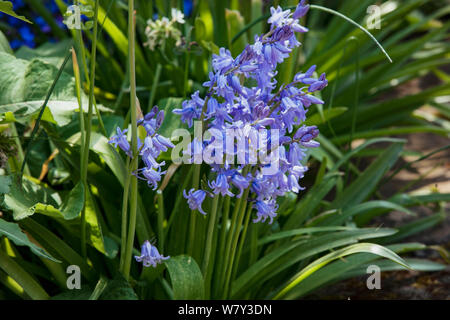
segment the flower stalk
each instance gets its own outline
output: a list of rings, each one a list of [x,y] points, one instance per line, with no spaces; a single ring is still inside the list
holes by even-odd
[[[97,43],[98,21],[98,16],[99,0],[96,0],[95,2],[93,23],[94,21],[92,44],[91,52],[89,90],[88,113],[87,120],[85,123],[85,134],[84,149],[82,154],[81,173],[81,179],[85,189],[85,199],[88,199],[89,188],[87,182],[87,170],[89,158],[90,140],[91,136],[93,111],[95,78],[96,59]],[[87,253],[86,242],[86,205],[85,203],[81,216],[81,246],[82,254],[85,258]],[[81,109],[80,112],[84,112]]]
[[[130,81],[130,94],[131,134],[131,152],[133,156],[131,160],[131,172],[135,172],[138,168],[137,145],[137,121],[136,98],[136,78],[135,55],[135,23],[134,0],[128,0],[128,14],[129,27],[128,31],[129,45],[129,59]],[[138,185],[137,177],[132,174],[130,178],[130,183],[131,187],[130,194],[130,215],[127,238],[126,249],[124,253],[126,255],[122,272],[126,280],[128,280],[131,267],[132,253],[136,227],[137,205]]]

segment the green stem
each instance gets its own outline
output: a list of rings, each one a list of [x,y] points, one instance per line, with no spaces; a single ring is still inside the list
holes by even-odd
[[[72,58],[73,68],[75,79],[75,83],[77,100],[79,108],[79,117],[81,137],[80,146],[81,144],[81,162],[84,157],[83,154],[85,147],[84,145],[85,141],[85,123],[84,114],[81,97],[81,86],[82,80],[81,76],[78,62],[78,58],[75,50],[72,47]],[[83,164],[84,163],[79,164],[82,166]]]
[[[161,73],[162,69],[162,65],[158,63],[156,69],[155,73],[151,90],[150,95],[148,106],[148,112],[150,112],[153,106],[156,93],[156,90],[158,86]]]
[[[132,172],[136,171],[138,166],[137,147],[137,123],[136,100],[136,77],[135,54],[135,32],[134,9],[134,0],[128,0],[128,18],[129,58],[130,82],[130,97],[132,140],[131,143],[133,157],[131,164]],[[125,262],[123,273],[124,276],[128,281],[130,273],[133,245],[135,235],[137,211],[138,189],[137,177],[131,174],[130,214],[130,218],[127,239]]]
[[[158,238],[161,251],[162,250],[164,250],[164,234],[163,225],[165,213],[164,212],[164,201],[163,194],[161,190],[158,190],[157,192],[158,210],[158,214],[157,218],[158,222]]]
[[[216,194],[213,200],[211,212],[209,217],[209,221],[207,235],[204,257],[202,268],[202,272],[203,272],[205,278],[207,278],[207,273],[209,262],[210,264],[210,259],[212,247],[212,243],[214,236],[214,228],[216,220],[218,204],[220,196]]]
[[[244,192],[244,194],[241,199],[245,199],[241,202],[238,219],[234,229],[232,242],[231,247],[231,251],[228,256],[229,258],[227,262],[226,276],[225,278],[223,296],[224,300],[228,296],[229,292],[231,279],[231,275],[233,268],[233,264],[235,259],[237,244],[239,237],[240,231],[243,221],[245,214],[247,204],[247,200],[250,189],[251,188],[247,188]]]
[[[83,42],[82,31],[80,28],[75,30],[71,30],[72,35],[75,41],[76,47],[80,54],[81,58],[81,62],[83,67],[82,71],[88,87],[90,87],[89,71],[86,59],[86,51]],[[93,105],[99,122],[99,126],[103,134],[107,137],[107,133],[104,124],[103,120],[99,111],[95,99],[94,95]],[[94,30],[95,34],[93,34],[91,38],[95,37],[96,41],[102,31],[97,29],[97,31]],[[80,1],[76,0],[74,2],[75,5],[79,5]],[[103,23],[106,21],[104,19]],[[101,28],[104,25],[102,24]],[[98,18],[97,23],[98,25]]]
[[[186,56],[185,66],[184,75],[184,80],[183,93],[183,97],[185,100],[188,90],[188,77],[189,69],[190,57],[190,53],[191,52],[187,51]]]
[[[242,202],[243,198],[241,197],[236,201],[231,220],[230,227],[227,233],[226,244],[225,250],[223,256],[223,260],[220,266],[221,270],[219,278],[219,285],[221,289],[223,288],[225,280],[226,280],[227,264],[230,259],[231,248],[233,235],[235,228],[238,216]],[[219,291],[223,292],[223,290]]]
[[[195,238],[196,218],[196,216],[197,212],[195,211],[191,213],[190,220],[189,236],[188,245],[187,251],[189,255],[193,254]],[[198,190],[200,178],[200,173],[201,165],[199,164],[194,164],[193,181],[193,188]]]
[[[248,229],[251,216],[252,206],[250,205],[247,210],[247,212],[245,217],[244,228],[242,234],[242,235],[239,239],[239,247],[237,251],[236,258],[235,257],[236,262],[233,267],[231,281],[235,278],[235,274],[237,273],[242,252],[244,243],[246,238],[247,232]]]
[[[96,0],[94,10],[94,24],[92,44],[91,52],[90,79],[89,83],[90,85],[89,93],[88,112],[88,116],[86,124],[86,132],[84,146],[83,156],[81,166],[81,179],[84,185],[85,189],[85,194],[89,193],[87,182],[87,170],[89,158],[90,139],[91,137],[92,121],[94,98],[95,71],[96,65],[97,32],[98,28],[98,14],[99,0]],[[84,206],[81,217],[81,246],[82,254],[85,258],[87,254],[86,241],[86,220],[85,213],[86,207]]]
[[[126,252],[127,230],[127,225],[128,219],[127,215],[128,209],[128,205],[129,191],[131,175],[132,174],[131,169],[131,158],[127,156],[127,163],[126,165],[127,169],[127,173],[124,184],[124,190],[122,204],[122,211],[121,234],[121,252],[119,268],[120,271],[123,272],[125,260]]]
[[[231,197],[227,196],[224,202],[224,207],[221,220],[221,232],[219,242],[218,256],[217,265],[219,272],[224,264],[225,246],[225,242],[227,233],[227,226],[229,218],[230,205],[231,201]],[[216,296],[216,290],[219,290],[221,284],[220,279],[221,272],[218,273],[219,276],[214,277],[213,291]]]
[[[24,154],[23,150],[18,134],[17,129],[14,122],[10,122],[10,127],[11,133],[14,138],[15,143],[16,143],[18,159],[18,166],[22,166],[23,163],[24,165],[24,172],[26,175],[30,176],[30,173],[28,165],[26,163],[24,164]],[[16,171],[18,168],[20,167],[16,167]]]
[[[393,62],[391,58],[380,43],[377,40],[369,31],[359,24],[353,20],[340,13],[336,11],[322,6],[316,5],[310,5],[310,8],[320,10],[328,13],[333,14],[343,19],[352,24],[358,28],[371,38],[391,63]],[[244,34],[252,27],[258,23],[265,20],[270,17],[270,14],[266,14],[256,19],[250,23],[245,26],[241,31],[234,36],[231,42],[234,43],[238,38]],[[286,9],[292,10],[297,7],[287,7]]]

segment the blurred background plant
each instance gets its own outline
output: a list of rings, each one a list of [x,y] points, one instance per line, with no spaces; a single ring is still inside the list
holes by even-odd
[[[238,233],[238,248],[228,298],[271,298],[281,288],[288,286],[295,275],[315,261],[364,239],[381,244],[402,255],[413,269],[426,271],[446,269],[442,263],[418,258],[411,252],[428,248],[446,256],[449,240],[448,231],[434,246],[400,241],[442,223],[448,228],[448,201],[450,197],[448,169],[450,117],[449,43],[450,7],[446,1],[407,0],[403,1],[350,0],[341,2],[316,0],[309,3],[333,9],[367,27],[367,8],[375,4],[381,7],[380,29],[370,30],[391,56],[391,64],[366,34],[340,17],[312,8],[303,23],[311,30],[299,38],[303,45],[279,68],[278,83],[288,83],[296,73],[316,64],[318,75],[325,71],[330,84],[321,94],[326,105],[313,105],[309,111],[307,124],[319,126],[321,147],[308,154],[309,171],[303,183],[308,188],[297,197],[294,193],[280,203],[279,217],[272,226],[252,226]],[[181,195],[191,177],[190,166],[170,166],[167,180],[160,188],[165,198],[159,197],[143,183],[139,185],[137,244],[153,237],[158,238],[160,252],[175,258],[162,266],[142,270],[133,263],[130,284],[116,275],[120,237],[121,196],[126,175],[125,162],[107,143],[117,126],[127,128],[130,123],[130,71],[128,67],[127,2],[120,0],[100,0],[98,12],[99,31],[96,37],[95,106],[87,179],[92,197],[86,200],[79,186],[80,130],[79,104],[88,112],[90,50],[94,38],[92,29],[80,33],[66,28],[62,18],[72,1],[46,1],[22,0],[13,2],[15,12],[28,18],[33,24],[0,13],[0,44],[0,131],[14,142],[15,157],[7,147],[0,152],[8,156],[8,164],[0,177],[4,216],[0,219],[1,251],[9,264],[0,265],[1,294],[6,297],[39,298],[71,298],[74,293],[66,292],[64,267],[71,264],[80,265],[86,285],[78,297],[115,298],[120,291],[122,298],[200,298],[221,296],[221,286],[202,277],[199,267],[184,256],[190,213]],[[211,55],[226,46],[235,57],[255,36],[269,30],[266,22],[270,6],[292,7],[298,3],[290,0],[160,1],[136,0],[136,69],[138,102],[144,114],[156,104],[167,114],[161,134],[170,137],[172,129],[185,127],[171,111],[195,90],[205,93],[201,84],[208,79]],[[385,271],[404,268],[368,253],[357,253],[342,260],[329,257],[329,264],[305,278],[285,298],[303,297],[321,287],[366,272],[365,265],[377,262]],[[184,13],[184,23],[172,24],[176,37],[150,49],[146,44],[155,22],[173,18],[173,7]],[[65,66],[42,116],[41,128],[31,144],[30,139],[40,108],[72,45],[78,56]],[[88,210],[88,263],[83,257],[79,242],[80,212],[86,202]],[[407,182],[395,179],[436,154],[444,160]],[[200,265],[208,221],[197,218],[198,244],[192,258]],[[407,140],[425,133],[428,141],[441,141],[428,151],[413,149]],[[28,194],[23,194],[10,176],[19,171],[27,149],[24,183]],[[394,212],[408,218],[408,224],[391,225],[397,229],[379,228],[390,222],[380,217]],[[423,185],[426,178],[440,168],[441,178],[436,186]],[[226,237],[228,217],[220,215],[217,227]],[[414,217],[418,207],[433,214]],[[181,278],[184,267],[193,276],[189,279]],[[170,155],[163,153],[160,159],[170,161]],[[49,260],[49,255],[63,264]],[[10,233],[20,238],[15,242]]]

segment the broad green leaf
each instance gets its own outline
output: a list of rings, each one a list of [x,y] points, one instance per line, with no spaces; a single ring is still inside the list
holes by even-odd
[[[71,220],[77,218],[80,214],[84,204],[84,187],[80,181],[69,193],[67,197],[60,207],[61,208],[57,209],[51,205],[39,203],[35,204],[35,212],[38,213],[50,216],[54,218],[62,218],[66,220]]]
[[[0,52],[4,52],[8,54],[14,54],[13,50],[11,48],[7,38],[6,37],[2,31],[0,31]]]
[[[78,182],[75,186],[69,193],[66,200],[62,204],[60,209],[63,215],[66,220],[70,220],[78,217],[80,213],[83,208],[84,200],[84,188],[82,183]]]
[[[398,139],[394,138],[374,138],[376,139],[371,139],[364,142],[364,143],[348,152],[343,155],[339,156],[339,159],[331,170],[332,172],[335,171],[339,170],[339,168],[354,156],[371,145],[377,143],[384,142],[399,143],[403,143],[403,140]]]
[[[128,281],[123,278],[119,273],[115,279],[109,281],[105,289],[104,288],[103,293],[100,297],[100,300],[139,300],[136,294],[130,285]]]
[[[31,61],[34,59],[39,59],[39,60],[54,66],[57,67],[61,65],[67,53],[67,49],[71,47],[71,40],[66,39],[56,43],[46,43],[36,48],[31,48],[24,46],[17,50],[15,54],[16,58]],[[73,73],[72,66],[68,65],[65,70],[67,72],[71,74]]]
[[[108,143],[108,139],[104,136],[97,132],[92,132],[90,142],[90,150],[94,152],[100,156],[106,163],[122,185],[125,181],[126,173],[125,163],[124,162],[116,150]],[[80,144],[81,138],[81,134],[82,133],[78,132],[67,140],[67,142],[73,145],[76,144]]]
[[[51,208],[58,208],[61,202],[59,195],[55,192],[40,185],[25,177],[22,180],[22,186],[16,178],[17,177],[12,177],[13,181],[10,187],[10,192],[5,195],[3,206],[7,209],[12,211],[15,220],[21,220],[33,215],[36,211],[36,206],[39,204],[43,204],[51,206]],[[39,205],[40,209],[41,205]]]
[[[165,261],[170,276],[175,300],[198,300],[204,298],[204,283],[203,276],[196,262],[192,257],[185,255],[173,257]]]
[[[13,5],[11,2],[7,1],[0,1],[0,11],[18,19],[19,19],[28,23],[33,23],[27,19],[23,16],[20,16],[16,14],[13,10]]]
[[[183,100],[182,98],[169,97],[171,98],[166,98],[159,101],[158,105],[162,111],[163,109],[164,111],[165,118],[159,130],[159,133],[164,136],[170,138],[174,130],[185,127],[181,121],[181,117],[178,115],[171,112],[175,109],[180,108]]]
[[[92,196],[90,192],[86,192],[87,198],[85,204],[85,215],[87,230],[87,239],[89,243],[102,253],[106,253],[104,241],[101,226],[98,220],[97,213],[97,209]]]
[[[0,194],[10,193],[10,186],[12,182],[12,177],[10,176],[0,176]]]
[[[26,234],[22,232],[22,231],[17,223],[8,222],[3,219],[0,219],[0,236],[4,235],[5,236],[19,246],[28,246],[31,250],[31,251],[37,255],[56,262],[61,262],[53,257],[42,248],[38,246],[34,243],[30,241]]]
[[[22,181],[22,186],[19,185],[17,179],[14,179],[10,192],[6,194],[3,206],[12,211],[15,220],[22,220],[36,213],[45,215],[55,219],[79,238],[79,230],[81,223],[81,217],[80,213],[84,204],[86,205],[86,215],[87,235],[88,243],[104,254],[105,250],[102,233],[97,217],[96,209],[91,196],[87,199],[85,204],[84,189],[81,183],[78,183],[68,194],[64,201],[62,201],[59,194],[52,190],[44,187],[24,177]]]
[[[335,251],[320,258],[311,263],[294,276],[292,280],[290,280],[288,284],[275,295],[274,299],[278,299],[282,298],[289,299],[294,299],[298,296],[294,294],[289,294],[291,290],[309,276],[327,264],[337,259],[357,253],[364,252],[374,254],[391,260],[409,269],[411,268],[404,260],[391,250],[385,247],[376,244],[366,243],[358,243]]]

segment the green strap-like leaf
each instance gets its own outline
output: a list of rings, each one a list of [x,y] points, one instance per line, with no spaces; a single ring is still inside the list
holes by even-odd
[[[375,255],[368,253],[358,253],[343,259],[337,260],[325,266],[308,277],[298,286],[290,292],[290,295],[294,295],[298,298],[301,298],[318,289],[332,284],[342,280],[360,275],[367,274],[367,267],[363,268],[362,265],[370,265],[375,264],[381,268],[384,272],[383,264],[388,263],[400,270],[404,270],[404,267],[388,260],[382,259]],[[398,254],[426,249],[425,245],[417,243],[408,243],[404,244],[397,244],[388,246],[388,248]],[[415,270],[424,270],[424,268],[407,259],[405,259],[410,266]]]
[[[49,299],[49,296],[36,280],[16,262],[4,252],[0,250],[0,269],[2,269],[15,280],[32,299],[39,300],[45,300]]]
[[[369,167],[340,194],[335,199],[332,204],[332,208],[341,209],[358,204],[365,200],[376,187],[377,183],[381,180],[387,170],[392,167],[399,157],[403,147],[403,143],[397,142],[388,147]]]
[[[366,243],[360,243],[358,244],[352,245],[328,254],[316,260],[303,269],[291,280],[287,286],[286,286],[275,295],[274,299],[287,298],[295,298],[288,295],[288,293],[302,281],[313,273],[329,263],[337,259],[353,254],[363,252],[375,254],[391,260],[407,268],[411,267],[400,257],[396,253],[385,247],[376,244]]]
[[[311,257],[322,252],[344,246],[353,244],[360,240],[374,238],[385,237],[393,234],[397,231],[393,229],[382,228],[378,229],[374,228],[367,228],[363,229],[359,229],[329,233],[304,240],[296,241],[292,243],[288,243],[268,253],[242,273],[233,283],[232,288],[232,299],[238,299],[246,292],[253,289],[259,284],[278,275],[284,270],[306,258]]]
[[[5,236],[19,246],[28,246],[32,252],[39,256],[43,257],[56,262],[61,262],[50,255],[46,251],[30,241],[28,237],[22,231],[17,223],[8,222],[3,219],[0,219],[0,236],[4,235]]]

